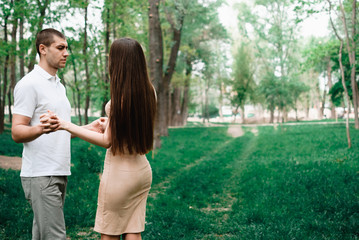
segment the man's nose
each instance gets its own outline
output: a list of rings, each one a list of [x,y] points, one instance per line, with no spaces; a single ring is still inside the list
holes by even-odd
[[[69,53],[67,49],[65,50],[63,55],[65,56],[69,56]]]

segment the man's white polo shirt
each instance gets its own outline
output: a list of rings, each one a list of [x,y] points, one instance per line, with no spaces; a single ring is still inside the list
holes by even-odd
[[[20,80],[17,84],[14,91],[14,108],[13,113],[29,117],[31,118],[30,126],[34,126],[40,123],[40,116],[50,110],[57,114],[59,118],[67,121],[71,121],[71,107],[66,95],[66,91],[60,80],[57,76],[52,76],[38,65],[35,65],[34,69]],[[49,134],[44,134],[32,141],[23,144],[24,146],[22,158],[22,166],[20,176],[25,177],[50,176],[61,176],[70,175],[70,148],[71,134],[66,131],[57,131]]]

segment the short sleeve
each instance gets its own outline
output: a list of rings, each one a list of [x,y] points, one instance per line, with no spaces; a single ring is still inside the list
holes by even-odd
[[[14,104],[13,113],[25,116],[32,118],[33,115],[36,108],[37,100],[36,93],[32,85],[31,84],[27,84],[22,80],[15,86],[14,93]]]

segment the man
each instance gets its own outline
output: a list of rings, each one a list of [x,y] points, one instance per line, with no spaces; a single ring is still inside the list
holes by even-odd
[[[50,110],[56,113],[60,118],[70,122],[71,107],[66,95],[66,91],[56,74],[59,68],[65,68],[66,60],[69,55],[67,50],[68,46],[65,36],[57,30],[49,28],[38,32],[36,40],[36,46],[40,59],[39,64],[35,65],[34,69],[20,80],[14,89],[14,105],[12,127],[12,137],[15,142],[24,144],[21,173],[21,180],[26,199],[31,203],[34,214],[32,233],[32,239],[50,239],[59,240],[66,239],[66,233],[63,209],[68,176],[70,175],[70,145],[71,135],[65,131],[56,131],[58,125],[53,123],[40,123],[40,116]],[[96,121],[84,127],[95,130]]]

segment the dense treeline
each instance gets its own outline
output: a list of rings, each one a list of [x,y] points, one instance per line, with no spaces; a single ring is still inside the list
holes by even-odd
[[[288,121],[288,112],[301,110],[308,114],[310,109],[314,107],[318,109],[319,117],[324,117],[324,109],[328,104],[331,111],[331,119],[336,117],[335,106],[342,106],[354,110],[356,128],[359,128],[358,113],[358,89],[356,81],[356,42],[357,10],[356,1],[350,0],[341,1],[295,0],[259,0],[246,3],[240,1],[232,6],[238,13],[238,35],[234,35],[219,22],[218,10],[226,1],[152,0],[129,1],[113,0],[1,0],[0,4],[0,47],[0,133],[4,128],[4,121],[11,121],[11,107],[13,103],[13,90],[16,82],[33,68],[37,60],[34,38],[41,28],[54,27],[64,32],[67,37],[70,55],[65,69],[59,71],[59,75],[66,87],[68,95],[80,124],[87,123],[90,115],[104,115],[104,107],[109,98],[109,77],[107,71],[109,46],[114,39],[122,37],[131,37],[137,39],[144,47],[147,57],[150,76],[158,94],[158,114],[156,128],[156,146],[160,147],[160,136],[168,135],[168,126],[185,125],[188,114],[198,114],[205,120],[217,112],[222,117],[222,106],[230,105],[235,115],[239,112],[243,122],[246,121],[245,105],[249,104],[259,106],[270,113],[269,122],[280,121]],[[324,38],[303,39],[300,35],[300,22],[317,13],[327,14],[330,18],[330,34]]]

